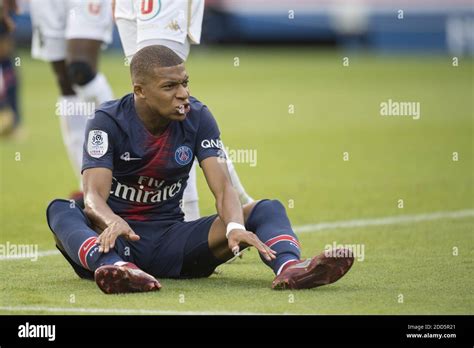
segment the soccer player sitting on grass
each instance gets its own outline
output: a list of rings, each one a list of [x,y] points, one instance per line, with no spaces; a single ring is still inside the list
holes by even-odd
[[[56,199],[47,207],[47,218],[58,248],[81,278],[94,279],[101,290],[107,293],[121,293],[159,290],[161,286],[156,278],[197,278],[210,276],[218,265],[223,264],[244,248],[252,245],[259,251],[261,259],[276,275],[271,287],[275,289],[296,289],[311,288],[335,282],[349,270],[353,263],[353,255],[347,250],[331,251],[331,257],[323,254],[307,260],[300,260],[300,244],[292,229],[283,205],[279,201],[265,199],[241,206],[238,195],[231,182],[221,148],[219,129],[209,109],[189,93],[188,78],[183,62],[173,51],[163,46],[147,46],[136,53],[130,67],[134,91],[120,99],[103,104],[88,123],[85,138],[82,170],[85,199],[84,211],[67,200]],[[217,214],[184,223],[181,205],[182,195],[194,157],[197,158],[216,201]]]

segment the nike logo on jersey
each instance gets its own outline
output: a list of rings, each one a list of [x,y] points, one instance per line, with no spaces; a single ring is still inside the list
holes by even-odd
[[[141,160],[141,158],[134,158],[130,157],[130,153],[128,152],[123,153],[120,157],[120,159],[124,160],[124,161]]]

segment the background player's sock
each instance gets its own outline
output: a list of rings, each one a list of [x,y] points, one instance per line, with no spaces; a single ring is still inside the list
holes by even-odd
[[[77,113],[81,108],[75,106],[80,100],[77,96],[71,95],[73,96],[61,96],[58,101],[61,130],[63,140],[67,150],[68,155],[76,175],[80,182],[80,174],[82,163],[82,157],[84,137],[86,125],[88,119],[87,115]]]
[[[89,270],[94,271],[99,267],[105,265],[112,265],[117,262],[123,261],[115,251],[111,250],[107,253],[103,253],[99,252],[99,246],[96,242],[98,234],[88,226],[88,221],[83,212],[69,201],[57,199],[50,203],[47,209],[47,218],[49,226],[61,243],[65,251],[72,260],[79,265]]]
[[[182,209],[185,215],[184,218],[185,221],[193,221],[199,219],[200,217],[199,201],[198,200],[192,201],[188,201],[183,199],[183,209]]]
[[[239,198],[242,205],[250,203],[254,201],[247,193],[244,188],[240,181],[239,177],[231,160],[229,160],[229,157],[226,151],[224,146],[223,145],[223,150],[227,159],[226,162],[227,166],[231,179],[233,187],[236,189],[239,195]]]
[[[272,268],[275,274],[278,274],[285,265],[291,261],[300,259],[300,247],[298,239],[292,229],[284,207],[278,200],[262,200],[256,204],[246,222],[246,228],[256,234],[260,240],[272,249],[277,252],[275,260],[268,261],[260,255],[261,259],[270,267]]]
[[[113,93],[111,88],[105,76],[101,73],[97,73],[93,79],[87,83],[81,86],[79,85],[74,85],[74,90],[79,98],[83,99],[83,101],[92,101],[96,103],[95,108],[99,107],[99,105],[105,102],[113,99]]]
[[[200,218],[199,199],[197,189],[196,171],[197,161],[195,160],[192,165],[186,187],[183,194],[183,205],[182,209],[185,215],[184,217],[185,221],[192,221],[196,220]]]

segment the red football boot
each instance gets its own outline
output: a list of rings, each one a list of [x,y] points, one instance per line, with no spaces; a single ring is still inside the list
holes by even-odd
[[[104,293],[109,294],[154,291],[160,290],[161,286],[157,279],[140,269],[133,263],[128,262],[121,266],[113,265],[105,265],[97,268],[94,274],[95,281],[99,287]]]
[[[347,273],[353,264],[354,260],[353,253],[348,249],[342,248],[325,252],[308,260],[294,262],[285,267],[272,283],[272,289],[307,289],[329,284],[334,283]]]

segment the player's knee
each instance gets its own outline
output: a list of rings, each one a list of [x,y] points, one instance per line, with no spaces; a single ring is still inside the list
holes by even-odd
[[[286,214],[285,208],[281,202],[277,200],[264,199],[256,203],[249,215],[246,222],[246,225],[249,230],[256,230],[259,224],[265,221],[265,219],[271,218],[273,216],[277,215]]]
[[[65,217],[67,213],[71,211],[74,207],[74,202],[62,199],[55,199],[50,202],[48,206],[46,211],[47,219],[52,231],[54,232],[55,225],[56,225]]]
[[[63,210],[66,208],[69,208],[70,203],[71,202],[63,199],[54,199],[54,200],[50,202],[47,208],[47,214],[48,216],[53,215],[53,214]]]
[[[85,85],[94,79],[96,73],[93,69],[89,63],[81,61],[73,61],[67,65],[67,70],[68,76],[72,84],[81,86]]]

